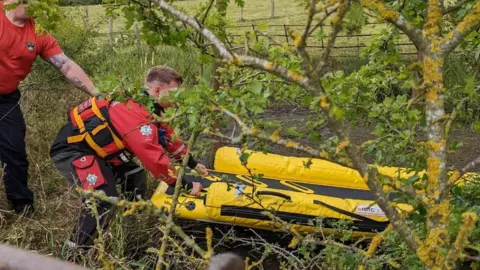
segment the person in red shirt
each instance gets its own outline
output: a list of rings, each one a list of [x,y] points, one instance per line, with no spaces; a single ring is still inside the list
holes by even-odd
[[[146,169],[151,172],[156,179],[162,180],[173,187],[177,183],[175,170],[168,153],[175,159],[179,161],[184,157],[187,151],[186,145],[175,136],[174,132],[167,124],[156,121],[153,114],[161,115],[165,107],[171,106],[170,102],[164,99],[166,93],[173,91],[182,83],[182,77],[174,70],[166,66],[153,67],[148,71],[146,81],[147,95],[155,99],[157,103],[154,114],[150,112],[142,105],[128,98],[125,102],[111,101],[99,96],[87,100],[68,112],[68,123],[60,130],[50,150],[50,155],[56,167],[72,186],[80,186],[85,189],[102,190],[108,196],[118,197],[116,185],[120,184],[127,199],[132,200],[139,196],[144,196],[146,189],[146,175],[142,168],[130,160],[136,155]],[[96,220],[86,209],[82,209],[73,236],[67,243],[71,246],[79,247],[91,245],[93,236],[96,232]],[[197,182],[189,183],[182,179],[182,184],[191,196],[199,196],[203,186]],[[112,207],[108,203],[99,201],[97,205],[104,226],[108,225],[108,215],[103,215]],[[190,155],[188,161],[188,166],[204,175],[208,174],[207,169]]]
[[[5,6],[16,4],[19,0],[6,0],[0,3],[0,161],[5,165],[4,174],[4,179],[7,198],[17,213],[22,213],[33,205],[34,199],[32,192],[28,188],[28,164],[25,146],[25,134],[26,128],[22,112],[19,105],[21,95],[18,89],[19,84],[30,73],[33,62],[39,56],[56,67],[72,84],[90,95],[97,94],[93,84],[81,68],[64,54],[54,38],[49,34],[42,34],[36,33],[34,20],[29,17],[25,10],[29,4],[21,4],[13,9],[6,9]]]

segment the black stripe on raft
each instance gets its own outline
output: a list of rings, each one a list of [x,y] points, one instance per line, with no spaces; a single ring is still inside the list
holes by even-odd
[[[231,217],[245,218],[259,220],[272,220],[261,212],[266,210],[245,207],[229,206],[221,206],[221,215]],[[374,233],[383,231],[388,226],[389,222],[381,222],[367,219],[365,220],[354,220],[349,226],[353,231],[362,232],[374,232]],[[315,216],[295,213],[283,212],[274,212],[275,216],[288,223],[300,225],[311,226],[312,222],[315,224],[317,218],[322,218]],[[342,220],[342,219],[324,217],[322,220],[322,227],[332,229],[336,228],[330,223]]]
[[[310,190],[315,194],[318,195],[334,197],[343,199],[374,200],[374,197],[372,192],[368,190],[362,190],[349,188],[321,185],[313,183],[309,183],[290,181],[283,181],[288,184],[297,187],[297,190],[287,185],[281,184],[283,180],[263,178],[259,180],[271,189],[277,189],[287,191],[292,191],[306,193]],[[210,175],[216,177],[221,178],[226,176],[229,180],[228,183],[240,183],[248,185],[252,185],[251,182],[242,181],[234,174],[224,173],[213,171],[209,171]],[[187,182],[201,182],[204,188],[208,188],[213,182],[199,176],[185,175],[184,177]],[[166,193],[172,196],[173,192],[173,189],[169,189]],[[390,194],[390,199],[394,199],[396,194]],[[243,175],[242,178],[249,178],[251,177]],[[186,169],[187,173],[191,170]]]
[[[367,220],[374,222],[378,222],[376,221],[371,219],[354,213],[352,213],[336,207],[320,201],[318,200],[314,200],[313,203],[316,204],[321,205],[339,213],[346,215],[355,219],[362,220],[366,221]]]

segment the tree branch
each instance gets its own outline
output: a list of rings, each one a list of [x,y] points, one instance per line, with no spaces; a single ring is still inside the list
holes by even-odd
[[[461,227],[455,242],[452,247],[449,251],[446,258],[444,266],[445,269],[457,269],[455,264],[460,257],[464,249],[468,244],[468,239],[473,230],[474,230],[477,219],[477,215],[473,212],[466,212],[462,214],[462,227]]]
[[[168,243],[168,239],[171,231],[175,224],[174,224],[173,220],[181,189],[185,166],[187,166],[189,158],[189,154],[191,150],[193,144],[196,139],[198,132],[193,132],[191,135],[189,140],[187,144],[187,149],[186,153],[183,158],[182,162],[182,166],[177,173],[176,178],[177,178],[173,197],[172,198],[172,202],[170,206],[169,213],[166,222],[166,228],[162,238],[162,243],[158,253],[158,258],[156,268],[162,270],[165,263],[164,257],[165,251]],[[203,255],[205,256],[208,255],[208,252]]]
[[[382,1],[378,0],[360,0],[361,3],[367,8],[377,13],[381,18],[390,23],[394,25],[399,29],[404,32],[420,51],[424,52],[427,46],[427,42],[420,29],[416,28],[417,27],[405,19],[402,15],[392,8],[385,5]]]
[[[365,266],[369,258],[374,255],[375,252],[378,246],[380,245],[384,238],[386,234],[392,230],[392,225],[390,224],[382,233],[378,234],[373,238],[367,251],[364,258],[363,258],[361,263],[359,267],[359,270],[365,270]]]
[[[307,37],[311,36],[315,30],[322,26],[326,19],[332,14],[336,12],[337,12],[339,6],[338,3],[335,3],[335,5],[325,8],[325,12],[323,17],[321,17],[319,21],[314,27],[309,30]],[[331,8],[330,10],[328,9]]]
[[[464,5],[472,1],[473,0],[463,0],[459,2],[456,5],[452,6],[449,7],[444,10],[443,14],[446,14],[444,15],[451,13],[456,12],[461,9]]]
[[[94,198],[111,204],[121,208],[125,208],[129,209],[122,214],[125,216],[133,214],[136,211],[141,209],[157,216],[163,221],[166,221],[168,217],[167,216],[162,209],[157,208],[150,202],[141,200],[136,202],[132,202],[124,200],[121,200],[117,197],[107,197],[103,191],[95,191],[85,190],[81,188],[77,188],[76,190],[82,197],[87,198]],[[206,251],[205,251],[195,243],[195,241],[191,238],[177,225],[173,225],[172,230],[180,236],[185,242],[188,246],[194,249],[197,253],[203,257],[206,255]]]
[[[468,101],[469,100],[468,96],[467,98],[463,98],[457,105],[452,112],[446,124],[445,133],[445,140],[448,141],[449,134],[451,129],[451,126],[456,117],[458,111],[460,110],[464,103]]]
[[[347,0],[339,5],[336,15],[332,20],[332,33],[330,34],[330,38],[324,51],[322,55],[318,65],[316,68],[316,73],[317,74],[319,81],[325,72],[324,68],[326,65],[332,49],[335,43],[337,36],[341,30],[341,25],[344,17],[349,7],[350,0]]]
[[[441,44],[442,52],[445,56],[446,55],[455,49],[469,33],[476,29],[480,26],[480,0],[472,8],[468,13],[457,26],[454,30],[450,32],[446,35],[447,39]]]
[[[300,144],[300,143],[291,140],[287,140],[280,137],[278,133],[269,134],[261,130],[254,127],[250,127],[244,122],[235,114],[224,108],[218,108],[236,121],[242,130],[242,135],[252,136],[262,140],[276,144],[284,147],[301,151],[306,153],[314,157],[319,158],[323,160],[330,161],[328,158],[328,153],[325,151],[320,151],[309,146]],[[339,162],[335,162],[343,166],[351,168],[348,164],[343,164]]]

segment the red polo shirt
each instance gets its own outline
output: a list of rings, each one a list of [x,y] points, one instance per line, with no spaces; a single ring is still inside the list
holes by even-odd
[[[54,38],[50,34],[39,36],[35,34],[35,24],[32,18],[25,23],[24,27],[19,27],[11,23],[5,15],[2,2],[0,2],[0,95],[4,95],[13,92],[29,73],[33,63],[39,54],[43,58],[47,58],[62,53],[61,49]]]

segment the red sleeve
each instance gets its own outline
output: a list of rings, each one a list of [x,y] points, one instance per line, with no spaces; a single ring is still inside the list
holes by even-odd
[[[154,124],[145,124],[131,131],[123,138],[126,147],[136,155],[144,165],[146,169],[150,171],[156,178],[171,184],[176,181],[176,173],[175,169],[171,164],[171,160],[165,153],[162,147],[158,142],[158,131]]]
[[[55,38],[52,35],[48,34],[47,35],[39,37],[40,45],[40,50],[41,48],[39,55],[43,58],[45,59],[59,54],[64,53],[63,52]]]

